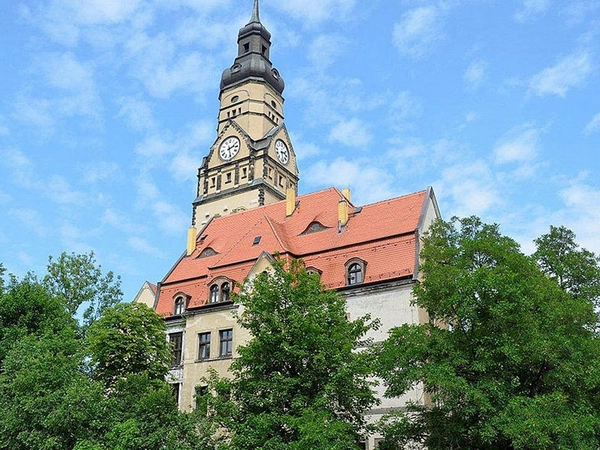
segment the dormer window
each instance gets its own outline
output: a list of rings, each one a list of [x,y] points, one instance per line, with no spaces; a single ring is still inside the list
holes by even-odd
[[[346,271],[346,277],[347,285],[355,285],[363,283],[365,278],[365,274],[366,262],[358,258],[354,258],[345,263]]]
[[[185,310],[185,299],[183,296],[179,296],[175,299],[174,306],[174,315],[182,315]]]
[[[230,293],[231,289],[230,287],[230,283],[226,282],[221,285],[221,300],[222,302],[226,302],[230,300]]]
[[[327,230],[328,228],[324,226],[324,225],[317,221],[312,221],[302,234],[309,234]]]
[[[210,287],[209,292],[209,304],[227,302],[231,301],[231,295],[232,283],[229,281],[224,281],[223,279],[215,281]]]
[[[217,254],[217,253],[213,248],[209,247],[208,247],[202,251],[198,257],[199,258],[203,258],[212,256]]]
[[[219,286],[215,284],[216,285],[211,286],[210,291],[210,295],[209,302],[211,303],[215,303],[219,302]]]

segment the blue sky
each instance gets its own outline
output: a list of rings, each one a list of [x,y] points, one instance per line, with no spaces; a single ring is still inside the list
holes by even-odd
[[[501,224],[502,231],[518,240],[528,253],[533,238],[547,231],[550,224],[570,226],[584,246],[600,254],[600,0],[261,0],[261,19],[274,36],[271,59],[286,81],[286,121],[299,161],[301,194],[331,186],[352,188],[355,203],[360,205],[434,186],[444,217],[473,215]],[[215,138],[220,73],[234,62],[238,29],[250,20],[252,0],[14,0],[0,2],[0,261],[17,276],[31,270],[43,274],[48,255],[93,250],[104,269],[122,275],[126,299],[131,299],[145,280],[159,281],[184,250],[196,185],[197,169]]]

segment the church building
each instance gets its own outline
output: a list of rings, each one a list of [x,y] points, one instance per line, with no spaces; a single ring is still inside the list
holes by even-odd
[[[276,254],[285,259],[302,259],[308,270],[318,273],[324,285],[339,292],[346,299],[348,316],[352,320],[368,313],[382,324],[368,336],[377,342],[386,339],[390,328],[407,323],[423,323],[427,316],[412,304],[412,288],[419,278],[419,256],[422,236],[434,220],[441,216],[432,188],[367,205],[354,205],[349,190],[333,188],[298,196],[299,173],[294,148],[285,124],[282,76],[270,61],[271,35],[260,21],[258,0],[255,0],[250,22],[238,31],[238,57],[223,73],[220,86],[217,137],[198,169],[198,181],[186,250],[155,289],[154,309],[166,319],[169,340],[174,348],[171,378],[182,410],[194,409],[194,397],[210,367],[225,376],[238,348],[250,339],[249,333],[237,324],[234,314],[238,307],[232,300],[232,294],[238,285],[269,268]],[[423,403],[423,392],[416,390],[402,399],[384,399],[370,414],[372,420],[403,406],[408,399]],[[374,448],[374,438],[370,437],[364,445],[367,450]]]

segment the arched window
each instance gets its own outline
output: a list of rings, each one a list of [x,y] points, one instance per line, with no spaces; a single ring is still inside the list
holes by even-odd
[[[219,302],[219,286],[215,284],[216,285],[211,286],[210,291],[210,297],[209,302],[211,303],[215,303]]]
[[[221,285],[221,301],[224,302],[228,302],[230,299],[230,289],[231,291],[230,285],[227,281]]]
[[[365,271],[367,264],[367,262],[359,258],[352,258],[345,263],[346,275],[346,282],[347,286],[360,284],[365,281]]]
[[[185,308],[185,301],[184,297],[180,296],[175,299],[174,306],[174,314],[176,315],[180,315],[184,312]]]
[[[208,303],[231,302],[231,293],[233,286],[233,282],[225,277],[220,277],[214,280],[210,286],[209,291],[209,296]]]
[[[363,271],[361,265],[357,263],[354,263],[349,266],[348,271],[348,285],[360,284],[363,280]]]

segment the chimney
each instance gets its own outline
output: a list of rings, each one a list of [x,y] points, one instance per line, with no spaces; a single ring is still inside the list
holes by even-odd
[[[343,195],[346,200],[351,203],[351,192],[349,188],[344,188],[342,192]]]
[[[286,195],[286,217],[290,217],[293,213],[295,211],[296,205],[296,195],[295,188],[291,187],[290,186],[287,190]]]
[[[193,226],[188,229],[186,256],[190,256],[194,251],[196,249],[196,245],[197,229]]]
[[[338,213],[339,229],[340,229],[346,225],[349,219],[349,208],[348,203],[346,198],[341,198],[338,204]]]

